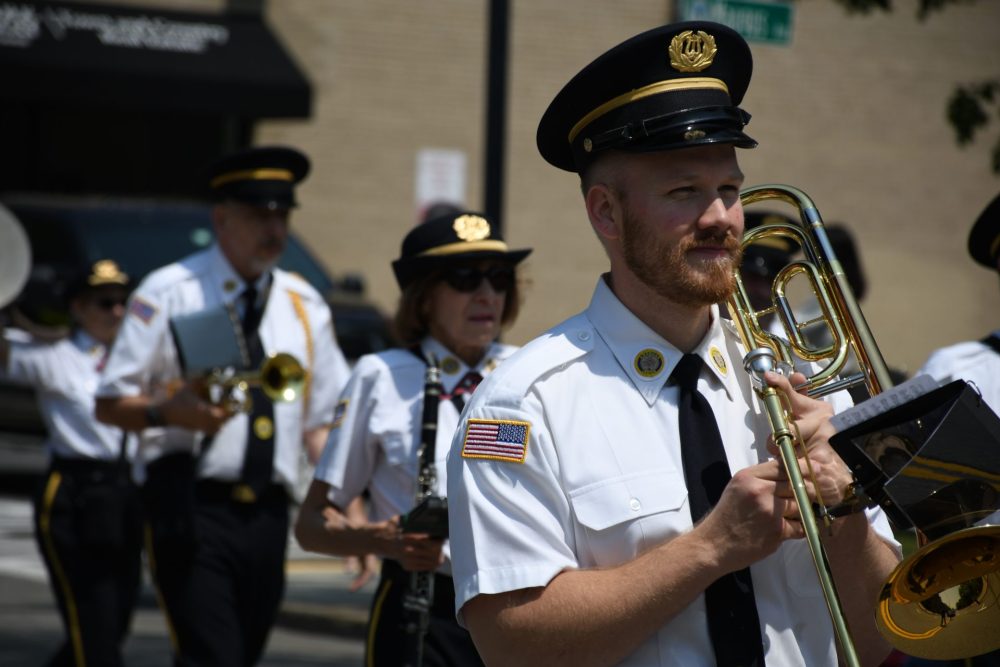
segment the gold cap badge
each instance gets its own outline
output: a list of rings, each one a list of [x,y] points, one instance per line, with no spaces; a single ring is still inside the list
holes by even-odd
[[[487,220],[479,216],[466,214],[456,218],[453,224],[453,228],[459,238],[465,241],[477,241],[485,239],[490,236],[490,226]]]
[[[716,43],[714,37],[704,31],[695,31],[687,30],[673,37],[668,50],[671,67],[680,72],[699,72],[709,67],[712,63],[717,52]]]

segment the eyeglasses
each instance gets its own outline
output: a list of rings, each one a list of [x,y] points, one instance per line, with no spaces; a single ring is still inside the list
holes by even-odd
[[[118,306],[124,306],[126,302],[125,297],[101,297],[93,300],[93,303],[103,310],[111,310]]]
[[[473,267],[458,267],[447,270],[443,276],[444,281],[451,287],[457,291],[466,293],[476,291],[484,279],[488,280],[493,289],[498,292],[505,292],[511,289],[515,282],[515,271],[513,266],[493,266],[483,270]]]

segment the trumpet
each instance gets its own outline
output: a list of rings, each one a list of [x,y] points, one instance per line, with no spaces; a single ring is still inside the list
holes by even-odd
[[[789,372],[797,358],[812,363],[817,370],[798,388],[813,396],[821,396],[864,383],[872,397],[892,387],[889,371],[828,238],[821,218],[812,200],[801,191],[786,185],[763,185],[740,193],[743,205],[777,199],[799,210],[800,225],[772,221],[748,231],[742,241],[743,248],[771,235],[791,239],[802,249],[803,259],[792,261],[779,271],[771,285],[771,304],[759,310],[752,306],[737,267],[734,271],[736,287],[726,305],[747,351],[743,364],[765,409],[798,506],[810,550],[844,662],[851,667],[859,663],[833,579],[828,559],[819,537],[820,520],[828,526],[831,515],[849,504],[827,508],[819,497],[815,512],[797,463],[795,434],[787,397],[764,381],[765,371]],[[876,625],[887,641],[906,653],[939,659],[966,657],[996,648],[1000,559],[1000,526],[968,528],[930,542],[924,538],[919,550],[900,563],[885,584],[876,605]],[[788,298],[789,282],[802,275],[819,306],[820,316],[799,322]],[[828,327],[830,344],[812,344],[803,333],[818,324]],[[760,323],[761,317],[776,316],[786,336],[771,335]],[[857,505],[874,506],[853,467]],[[846,377],[839,377],[853,354],[860,372]],[[965,526],[961,503],[946,510],[958,516],[948,522]],[[878,501],[888,512],[894,509],[892,499],[880,492]],[[986,628],[993,628],[993,639],[982,638]],[[959,466],[942,464],[958,476]]]
[[[215,369],[202,380],[213,402],[224,405],[233,412],[249,413],[252,407],[250,391],[253,387],[260,387],[267,398],[274,402],[292,402],[301,396],[306,380],[306,371],[296,357],[287,353],[276,353],[267,357],[257,370],[235,373],[230,370]]]

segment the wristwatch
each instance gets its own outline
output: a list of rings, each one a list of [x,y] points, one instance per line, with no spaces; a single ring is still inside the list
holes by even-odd
[[[166,421],[160,409],[150,402],[145,409],[145,418],[147,423],[147,427],[151,428],[156,427],[162,427],[166,425]]]

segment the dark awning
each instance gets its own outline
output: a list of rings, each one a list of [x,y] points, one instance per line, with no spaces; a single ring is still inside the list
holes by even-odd
[[[63,105],[233,115],[250,118],[309,117],[311,91],[309,82],[262,19],[257,15],[192,13],[108,5],[0,0],[0,98]]]

